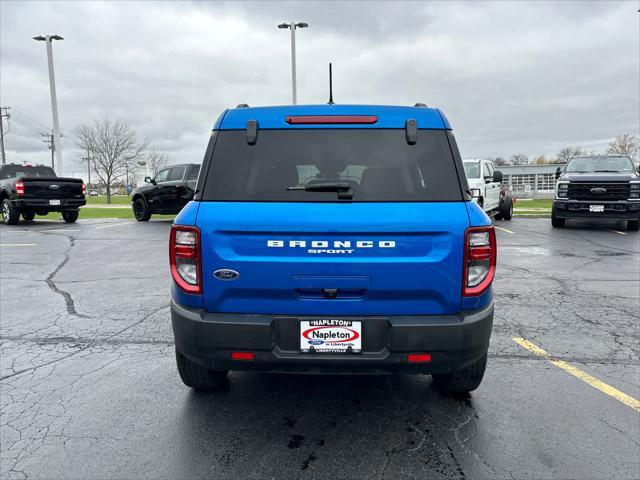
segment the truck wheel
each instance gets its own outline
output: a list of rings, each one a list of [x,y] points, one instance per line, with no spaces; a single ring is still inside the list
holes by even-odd
[[[553,227],[556,228],[561,228],[565,226],[565,220],[567,219],[556,217],[555,213],[555,209],[552,208],[551,222]]]
[[[68,223],[72,223],[76,222],[77,219],[79,214],[79,210],[63,210],[62,212],[62,216],[65,222]]]
[[[504,198],[503,196],[503,201],[500,209],[500,213],[503,219],[506,220],[510,220],[512,219],[513,211],[513,202],[511,197],[507,196],[505,196]]]
[[[13,225],[17,224],[19,220],[20,212],[13,206],[12,202],[8,199],[4,199],[2,202],[2,215],[3,223],[7,225]]]
[[[138,197],[133,204],[133,209],[134,215],[137,221],[148,221],[151,216],[151,212],[143,198]]]
[[[176,347],[176,359],[178,371],[181,379],[186,386],[199,390],[213,390],[221,387],[227,382],[227,371],[207,369],[191,361],[179,352]]]
[[[629,220],[631,221],[627,221],[627,230],[630,231],[639,231],[640,229],[640,220]]]
[[[486,367],[487,361],[487,354],[486,351],[482,358],[468,367],[445,374],[432,374],[434,384],[440,391],[450,393],[466,393],[474,390],[478,388],[482,381]]]
[[[27,210],[22,212],[22,216],[25,221],[32,221],[35,217],[35,211],[31,210]]]

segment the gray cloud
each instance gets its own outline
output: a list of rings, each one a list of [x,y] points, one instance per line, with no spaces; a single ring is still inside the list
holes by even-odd
[[[13,106],[15,116],[5,142],[10,160],[48,163],[49,154],[38,133],[51,127],[45,46],[30,39],[37,34],[60,33],[66,40],[53,44],[64,149],[66,173],[82,173],[78,160],[83,154],[74,148],[73,127],[103,116],[126,121],[159,150],[167,152],[173,162],[200,162],[214,121],[223,109],[244,102],[254,105],[285,104],[290,101],[289,36],[274,25],[282,21],[307,21],[311,27],[298,33],[299,100],[304,103],[327,102],[327,62],[334,61],[335,97],[339,103],[414,104],[417,100],[442,108],[450,119],[464,156],[492,156],[519,153],[552,155],[565,145],[579,145],[599,151],[618,133],[639,131],[639,28],[636,2],[306,2],[205,3],[199,2],[69,2],[32,3],[3,1],[0,5],[0,104]]]

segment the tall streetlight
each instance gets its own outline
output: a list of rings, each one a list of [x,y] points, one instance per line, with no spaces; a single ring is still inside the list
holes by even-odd
[[[292,75],[292,96],[293,104],[296,105],[297,103],[296,72],[296,63],[295,40],[295,30],[298,28],[307,28],[309,24],[301,22],[296,23],[292,22],[293,23],[283,23],[278,25],[279,29],[291,29],[291,53]]]
[[[63,176],[62,153],[62,146],[60,140],[60,136],[58,114],[57,101],[52,53],[52,44],[53,40],[63,40],[63,37],[56,35],[37,36],[32,38],[37,41],[45,41],[46,43],[48,66],[51,99],[53,122],[53,139],[55,152],[57,172],[59,176]]]

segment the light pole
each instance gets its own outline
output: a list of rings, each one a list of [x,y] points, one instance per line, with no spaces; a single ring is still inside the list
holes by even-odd
[[[309,24],[302,22],[296,23],[293,22],[289,23],[283,23],[278,25],[279,29],[291,29],[291,53],[292,75],[292,96],[293,104],[296,105],[297,103],[296,72],[296,63],[295,40],[295,30],[298,28],[307,28]]]
[[[58,176],[63,176],[62,153],[62,146],[60,140],[57,100],[55,82],[53,61],[52,54],[52,40],[63,40],[63,37],[56,35],[37,36],[32,38],[37,41],[45,41],[46,43],[48,66],[50,89],[52,110],[53,122],[53,138],[55,153],[57,170]]]

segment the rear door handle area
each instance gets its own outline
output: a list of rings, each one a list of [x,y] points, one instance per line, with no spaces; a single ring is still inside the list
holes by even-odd
[[[371,278],[367,276],[346,276],[342,277],[304,276],[291,276],[291,285],[297,297],[302,299],[327,300],[351,300],[364,298],[370,289]]]
[[[294,290],[297,297],[302,299],[329,300],[351,300],[364,298],[368,290],[366,289],[346,289],[328,288],[306,289],[298,288]]]

